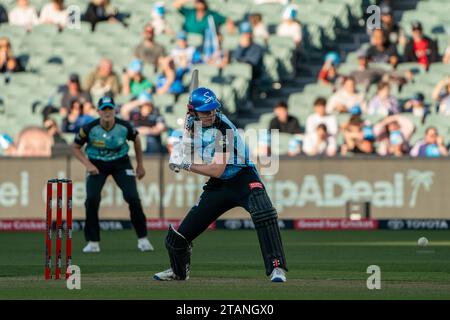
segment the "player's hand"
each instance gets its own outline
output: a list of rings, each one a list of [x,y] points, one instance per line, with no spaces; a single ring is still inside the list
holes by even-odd
[[[89,165],[86,165],[87,172],[91,175],[98,175],[99,173],[99,171],[97,167],[91,163],[87,164]]]
[[[144,177],[146,173],[144,167],[142,165],[138,165],[136,168],[136,175],[138,180],[140,180]]]
[[[169,163],[169,169],[175,172],[176,173],[180,172],[181,168],[180,170],[180,166],[174,163]]]
[[[191,171],[191,165],[192,165],[189,161],[183,160],[180,162],[173,162],[169,161],[169,169],[175,172],[176,173],[180,172],[182,170]]]

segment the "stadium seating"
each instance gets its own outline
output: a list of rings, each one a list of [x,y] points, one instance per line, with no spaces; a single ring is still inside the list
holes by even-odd
[[[0,98],[3,103],[5,114],[0,115],[1,130],[13,135],[26,125],[41,124],[39,116],[32,113],[31,106],[38,101],[42,107],[52,95],[54,102],[59,103],[61,97],[56,95],[57,87],[65,83],[70,73],[77,72],[84,79],[88,72],[92,71],[103,56],[113,59],[115,72],[119,73],[132,60],[134,48],[141,40],[143,26],[150,20],[152,7],[156,0],[112,0],[113,5],[118,7],[120,12],[127,14],[126,25],[103,23],[98,24],[94,33],[89,23],[81,22],[81,29],[73,30],[67,29],[60,33],[55,26],[37,25],[29,34],[22,28],[4,24],[0,25],[0,34],[9,37],[15,53],[25,64],[27,72],[13,74],[10,83],[6,85],[0,80]],[[376,0],[292,0],[299,8],[298,17],[303,29],[303,50],[324,52],[330,42],[338,41],[338,30],[349,28],[363,17],[365,8]],[[274,32],[281,18],[284,7],[278,4],[255,5],[251,0],[233,1],[209,0],[210,7],[233,19],[238,24],[250,12],[259,12],[271,31],[264,60],[264,77],[256,84],[261,88],[271,88],[273,84],[293,79],[295,72],[291,61],[295,48],[291,39],[276,36]],[[209,86],[218,94],[227,113],[234,114],[249,98],[251,66],[239,63],[231,63],[222,70],[208,65],[195,65],[202,75],[200,85]],[[418,20],[423,24],[425,33],[437,40],[441,55],[449,44],[450,2],[446,0],[418,1],[416,10],[407,10],[401,16],[400,25],[409,35],[411,21]],[[439,80],[450,74],[450,66],[439,63],[432,64],[428,71],[416,63],[400,63],[398,71],[412,70],[415,75],[415,81],[404,86],[397,97],[404,102],[417,92],[423,92],[427,104],[432,104],[431,91]],[[320,95],[328,98],[332,93],[332,88],[318,83],[313,83],[305,86],[300,92],[293,93],[287,98],[290,111],[303,125],[313,108],[313,101]],[[154,95],[155,105],[159,108],[170,128],[175,128],[183,117],[186,95],[181,95],[176,102],[174,95]],[[423,124],[415,117],[416,131],[413,138],[418,139],[426,126],[435,124],[450,138],[449,126],[445,123],[447,119],[431,113]],[[180,31],[184,18],[168,4],[167,9],[167,20],[175,31]],[[346,74],[355,69],[357,58],[356,52],[350,52],[339,68],[339,73]],[[239,34],[229,34],[222,25],[221,30],[224,36],[223,47],[229,50],[236,48],[239,41]],[[273,115],[270,111],[260,116],[258,122],[247,125],[246,128],[266,128]],[[158,35],[155,39],[164,46],[168,53],[175,45],[174,36]],[[202,36],[189,33],[188,38],[191,45],[199,47],[202,43]],[[83,13],[86,8],[87,0],[67,0],[66,5],[79,5]],[[154,82],[155,74],[152,68],[145,68],[144,75]],[[39,9],[49,1],[36,0],[32,4]],[[120,96],[115,100],[121,104],[127,101],[127,97]],[[15,1],[6,1],[6,6],[9,10],[15,5]],[[347,117],[339,115],[338,119],[341,124]],[[387,69],[391,68],[383,64],[375,66]],[[182,82],[187,85],[190,79],[185,77]],[[372,123],[380,119],[367,117]],[[281,148],[280,152],[285,155],[287,148]],[[57,122],[62,121],[56,114]],[[373,87],[368,96],[373,95]],[[257,40],[261,44],[265,45],[264,41]],[[361,47],[368,47],[366,42]]]

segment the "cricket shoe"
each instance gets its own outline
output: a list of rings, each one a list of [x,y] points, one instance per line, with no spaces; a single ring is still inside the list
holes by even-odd
[[[138,249],[139,249],[143,252],[149,251],[153,251],[155,249],[149,241],[147,237],[143,238],[138,239]]]
[[[172,270],[172,268],[170,268],[166,270],[155,274],[153,277],[154,280],[165,281],[180,280],[178,276],[176,276]],[[189,275],[187,275],[185,280],[187,280],[189,279]]]
[[[97,242],[89,241],[87,245],[83,248],[83,253],[96,253],[100,252],[100,249],[99,242]]]
[[[274,269],[271,274],[271,281],[274,282],[286,282],[287,279],[286,278],[285,271],[282,269],[277,267],[277,268]]]

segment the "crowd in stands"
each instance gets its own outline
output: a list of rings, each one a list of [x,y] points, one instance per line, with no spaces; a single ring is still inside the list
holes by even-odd
[[[267,129],[277,129],[282,133],[292,134],[288,155],[328,156],[358,154],[376,154],[382,156],[416,156],[435,157],[448,155],[448,147],[437,127],[429,126],[418,141],[410,142],[415,129],[415,123],[411,116],[419,118],[422,125],[430,112],[450,116],[450,75],[445,76],[435,87],[431,95],[433,100],[431,104],[425,101],[425,92],[417,92],[406,100],[397,96],[408,83],[414,82],[415,76],[411,70],[397,68],[404,62],[418,62],[426,71],[435,62],[450,63],[450,45],[440,57],[437,42],[424,32],[421,22],[413,21],[411,25],[412,34],[408,36],[395,20],[391,6],[381,3],[381,28],[368,30],[370,37],[370,46],[359,49],[353,70],[343,73],[338,69],[344,57],[337,52],[324,53],[324,63],[318,75],[318,82],[333,90],[330,96],[317,95],[312,106],[293,105],[289,108],[311,108],[312,112],[306,119],[298,119],[288,112],[288,103],[281,100],[274,108],[274,116]],[[147,23],[142,26],[142,38],[135,48],[130,48],[129,65],[118,73],[114,61],[105,57],[100,60],[96,68],[87,74],[71,73],[67,82],[58,89],[62,94],[61,101],[54,101],[43,109],[43,126],[22,133],[18,141],[34,134],[39,137],[46,132],[56,144],[64,144],[63,133],[75,133],[84,125],[96,117],[95,100],[104,95],[125,98],[118,111],[118,115],[134,124],[147,141],[146,152],[151,154],[170,151],[170,143],[180,133],[167,126],[163,115],[154,104],[155,96],[171,94],[177,97],[187,91],[183,79],[195,64],[209,64],[221,69],[234,62],[250,64],[252,72],[250,87],[254,87],[265,71],[263,60],[271,32],[259,12],[250,12],[244,21],[237,21],[209,8],[207,0],[174,0],[170,9],[164,1],[154,4]],[[53,24],[63,33],[69,19],[65,0],[51,0],[38,10],[27,0],[17,0],[16,6],[8,12],[0,4],[0,22],[24,28],[30,33],[37,24]],[[255,4],[273,2],[287,5],[273,34],[291,39],[295,49],[292,63],[297,65],[302,46],[304,28],[297,17],[300,6],[292,5],[286,0],[254,0]],[[97,29],[98,23],[127,24],[123,14],[108,0],[91,0],[82,16],[82,20],[90,23],[92,32],[101,32]],[[26,67],[16,57],[9,38],[0,36],[0,73],[26,72]],[[184,18],[181,31],[176,29],[164,18],[167,9],[178,11]],[[3,135],[0,140],[4,154],[20,155],[18,145]],[[239,42],[233,50],[224,49],[222,44],[228,34],[239,35]],[[157,40],[161,34],[175,38],[175,47],[169,50]],[[189,43],[189,35],[204,36],[203,44],[197,47]],[[209,43],[205,37],[213,28],[217,33],[217,43]],[[164,131],[169,133],[168,146],[164,145],[161,138]],[[60,125],[51,117],[57,113],[63,118]],[[346,121],[338,121],[342,115],[348,115]],[[48,147],[39,147],[48,154]],[[379,116],[377,121],[369,120]]]

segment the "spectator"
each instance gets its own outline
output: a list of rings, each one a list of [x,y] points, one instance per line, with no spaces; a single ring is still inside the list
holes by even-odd
[[[212,16],[216,26],[216,30],[219,30],[219,27],[225,23],[229,32],[232,33],[234,30],[234,24],[232,20],[222,15],[215,11],[209,10],[206,0],[194,0],[195,8],[188,8],[184,6],[191,0],[175,0],[172,5],[184,16],[185,20],[183,26],[183,30],[189,33],[195,33],[199,34],[203,36],[205,32],[208,27],[208,16]]]
[[[437,42],[428,37],[423,34],[422,26],[420,22],[416,21],[412,23],[412,29],[413,37],[407,41],[404,51],[404,60],[408,62],[417,62],[424,66],[427,70],[431,63],[438,62],[439,60],[438,47]]]
[[[404,35],[403,31],[397,23],[395,23],[391,7],[388,5],[380,5],[381,17],[381,23],[382,23],[381,27],[385,34],[385,38],[391,43],[395,45],[401,44],[401,45],[405,43]]]
[[[269,38],[269,33],[267,29],[267,26],[263,23],[262,19],[262,15],[259,13],[251,13],[248,18],[253,31],[253,37],[258,38],[263,38],[266,44]]]
[[[322,84],[335,86],[336,82],[339,77],[337,70],[337,66],[339,65],[340,60],[339,55],[335,52],[329,52],[325,57],[325,61],[319,73],[318,79]]]
[[[44,121],[44,127],[47,131],[49,135],[53,138],[53,145],[67,145],[67,143],[62,136],[61,132],[55,120],[50,118]]]
[[[400,112],[398,101],[395,97],[390,94],[390,87],[389,83],[385,82],[379,82],[376,95],[371,99],[368,105],[367,114],[372,115],[381,115],[385,116],[395,114]]]
[[[118,21],[117,17],[118,13],[117,9],[111,5],[109,0],[91,0],[88,6],[84,15],[83,20],[91,23],[91,30],[94,31],[97,23],[106,21],[112,23],[117,23]]]
[[[350,73],[349,76],[354,78],[356,82],[362,85],[366,93],[368,92],[372,84],[378,83],[379,81],[383,81],[388,82],[393,85],[398,85],[398,91],[400,92],[404,84],[413,78],[412,72],[406,70],[404,73],[397,71],[386,71],[380,68],[372,67],[369,65],[369,61],[366,54],[366,50],[360,50],[357,52],[358,62],[358,69]]]
[[[52,24],[57,25],[59,29],[63,29],[65,27],[68,18],[67,11],[64,6],[64,0],[51,0],[51,2],[47,4],[41,9],[39,19],[39,24]]]
[[[20,72],[24,71],[24,67],[21,65],[20,61],[14,56],[9,38],[5,37],[0,37],[0,73],[16,72]]]
[[[91,103],[91,96],[87,92],[82,90],[80,85],[79,78],[77,74],[73,73],[69,77],[67,84],[62,86],[61,85],[57,92],[62,92],[63,94],[61,101],[61,107],[59,108],[56,107],[53,102],[53,97],[50,97],[48,104],[44,108],[42,112],[44,120],[47,120],[52,113],[57,113],[59,112],[61,116],[65,117],[68,113],[73,100],[77,100],[83,105],[88,102]]]
[[[89,115],[83,114],[83,106],[80,101],[76,100],[72,100],[70,107],[69,112],[63,120],[62,125],[62,131],[66,133],[78,133],[81,127],[86,124],[90,122],[95,119]]]
[[[217,50],[210,55],[206,55],[205,53],[207,52],[206,47],[204,50],[203,61],[208,64],[213,65],[221,69],[223,69],[227,64],[228,66],[230,58],[230,54],[229,50],[223,48],[223,35],[219,33],[218,35],[217,33],[218,46]],[[206,44],[203,45],[206,46]]]
[[[154,154],[155,153],[163,153],[163,148],[161,140],[161,136],[162,132],[166,131],[166,126],[163,118],[159,113],[158,109],[154,107],[152,97],[148,92],[144,92],[139,95],[138,99],[123,105],[120,111],[121,116],[125,120],[132,122],[133,126],[137,128],[139,134],[146,137],[147,143],[146,153]]]
[[[297,7],[293,5],[289,5],[285,10],[282,15],[282,22],[278,25],[276,33],[279,36],[288,37],[292,38],[297,48],[300,47],[302,39],[302,28],[300,24],[296,19],[297,15]]]
[[[403,111],[412,113],[415,116],[419,118],[423,121],[429,112],[429,111],[424,101],[425,99],[424,95],[422,93],[418,92],[419,93],[415,93],[413,97],[407,101],[405,103],[403,107]]]
[[[152,16],[151,24],[154,29],[155,34],[158,35],[162,34],[173,35],[175,34],[173,30],[169,25],[168,21],[165,18],[165,6],[164,2],[160,1],[161,2],[157,2],[153,5]]]
[[[341,128],[344,140],[344,143],[341,147],[341,155],[346,155],[350,152],[354,154],[374,154],[374,146],[373,142],[374,138],[371,134],[364,130],[364,122],[361,118],[360,109],[358,113],[354,107],[354,114],[350,118],[348,122],[343,124]]]
[[[87,75],[85,82],[84,88],[89,92],[91,96],[99,96],[110,95],[114,96],[120,94],[120,85],[119,78],[113,70],[113,65],[111,60],[104,58],[100,60],[100,61],[96,69]]]
[[[143,37],[143,41],[136,47],[135,52],[135,56],[142,61],[147,64],[153,65],[156,71],[158,64],[158,59],[166,54],[164,47],[158,43],[154,41],[154,27],[150,24],[146,24],[144,28]]]
[[[450,76],[447,76],[447,77],[441,80],[436,86],[433,90],[432,97],[437,103],[438,105],[438,110],[440,114],[445,115],[450,115]]]
[[[344,79],[343,87],[331,96],[328,102],[326,110],[328,114],[336,111],[340,113],[344,113],[348,112],[348,109],[355,105],[364,106],[364,96],[356,90],[356,86],[354,78],[348,77]]]
[[[240,27],[240,33],[241,33],[238,47],[234,51],[232,54],[233,59],[238,62],[247,63],[252,66],[252,80],[258,79],[262,75],[264,50],[261,46],[258,45],[253,42],[252,30],[251,25],[247,22],[243,22]]]
[[[78,118],[82,115],[82,107],[81,103],[77,100],[73,100],[70,105],[68,113],[62,122],[62,131],[66,133],[77,133],[76,122]]]
[[[79,100],[82,104],[86,101],[92,102],[92,99],[89,93],[83,90],[82,90],[78,74],[74,73],[69,76],[69,81],[68,79],[67,85],[62,88],[63,94],[61,101],[61,107],[69,110],[70,103],[74,100]]]
[[[402,156],[404,152],[403,153],[404,148],[403,147],[407,142],[403,136],[401,131],[400,130],[400,126],[398,122],[394,121],[388,125],[389,136],[388,149],[388,155],[401,156]]]
[[[175,67],[184,71],[188,71],[193,63],[198,63],[201,59],[200,53],[197,51],[195,47],[189,45],[187,39],[187,32],[181,31],[177,34],[176,41],[176,47],[171,51],[170,55],[175,63]]]
[[[14,154],[15,150],[14,141],[12,137],[6,133],[0,133],[0,156],[10,156]]]
[[[335,138],[327,132],[327,128],[325,124],[321,123],[316,128],[315,132],[308,134],[306,134],[303,143],[303,150],[306,155],[311,156],[325,155],[328,156],[335,156],[337,151],[337,146]]]
[[[4,5],[0,4],[0,24],[4,23],[8,23],[8,14],[6,10],[3,6]]]
[[[450,64],[450,44],[446,49],[443,56],[443,63],[446,64]]]
[[[278,129],[280,133],[284,133],[297,134],[302,132],[298,119],[293,116],[288,114],[288,106],[283,100],[275,105],[274,110],[275,117],[271,121],[269,126],[269,130]]]
[[[356,82],[360,84],[364,87],[365,92],[367,92],[372,84],[377,83],[380,81],[384,73],[384,70],[377,68],[373,68],[369,67],[369,61],[366,50],[361,50],[357,51],[358,64],[358,68],[350,73],[349,76],[355,79]]]
[[[395,44],[391,43],[386,37],[382,29],[376,29],[372,31],[371,41],[371,45],[367,51],[367,58],[371,61],[377,63],[388,63],[395,67],[398,63],[398,55],[397,50]]]
[[[33,6],[30,6],[28,0],[17,0],[17,4],[9,13],[9,24],[13,25],[25,27],[27,30],[31,30],[32,27],[38,23],[38,18],[36,10]]]
[[[425,132],[424,138],[418,141],[411,150],[410,155],[414,157],[437,157],[448,156],[448,150],[444,143],[444,138],[438,134],[438,130],[434,127],[428,127]]]
[[[408,154],[409,150],[409,141],[414,131],[415,127],[411,119],[400,114],[388,116],[373,126],[374,135],[378,144],[377,153],[382,156],[391,155],[399,156],[404,154]]]
[[[301,153],[302,141],[296,136],[295,136],[290,139],[288,147],[288,151],[287,155],[290,157],[294,157],[300,155]]]
[[[123,85],[122,94],[126,96],[131,96],[131,98],[136,98],[143,92],[152,92],[153,86],[151,82],[143,76],[142,71],[143,73],[143,65],[144,67],[142,60],[134,59],[128,67],[127,71],[123,73],[122,79]]]
[[[53,142],[51,152],[53,156],[58,155],[66,155],[71,154],[71,150],[65,139],[64,139],[62,135],[59,127],[54,119],[48,119],[44,121],[44,127],[52,138]]]
[[[326,99],[322,97],[318,97],[314,102],[314,113],[308,116],[306,123],[306,129],[305,134],[312,134],[316,132],[316,129],[319,124],[325,124],[327,128],[327,133],[333,136],[336,136],[338,132],[337,122],[335,116],[326,114]]]
[[[184,92],[184,87],[182,83],[182,79],[185,72],[180,69],[176,69],[173,59],[169,56],[167,57],[159,57],[159,68],[160,72],[157,77],[156,84],[156,93],[159,94],[171,93],[172,94],[178,95]]]
[[[83,115],[92,118],[96,118],[98,117],[98,113],[92,102],[93,101],[83,101],[83,100],[81,101],[82,105]],[[87,119],[90,121],[90,120],[88,117]]]
[[[22,129],[18,136],[17,141],[14,148],[13,155],[19,157],[51,157],[52,151],[53,140],[46,130],[40,127],[32,126]]]

